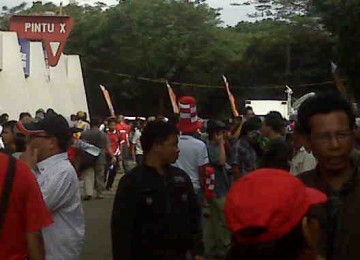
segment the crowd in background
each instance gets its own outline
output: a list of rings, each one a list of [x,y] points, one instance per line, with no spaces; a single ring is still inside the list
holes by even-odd
[[[45,244],[46,259],[79,259],[85,236],[85,226],[81,200],[103,199],[105,192],[116,192],[111,224],[113,259],[187,259],[191,256],[195,259],[300,259],[357,259],[360,253],[355,243],[360,231],[356,227],[358,188],[357,165],[358,153],[355,147],[357,132],[355,117],[350,105],[337,95],[317,95],[305,101],[298,112],[287,120],[278,112],[272,111],[262,116],[256,115],[251,107],[245,107],[241,117],[228,120],[211,119],[203,120],[198,117],[196,99],[186,96],[179,99],[180,114],[167,118],[163,117],[137,118],[128,121],[124,116],[110,117],[101,120],[94,117],[89,120],[86,113],[80,111],[66,119],[52,110],[39,109],[33,118],[30,113],[21,113],[17,121],[9,119],[8,114],[1,115],[2,153],[18,158],[16,170],[10,166],[13,159],[1,164],[0,171],[9,174],[21,170],[30,184],[28,192],[16,178],[13,187],[14,193],[31,194],[32,201],[21,200],[27,224],[25,230],[0,215],[0,224],[7,223],[0,230],[0,241],[7,239],[1,233],[12,234],[14,227],[17,233],[34,235],[18,242],[9,240],[8,248],[0,251],[0,258],[4,259],[18,250],[23,258],[40,259],[42,238]],[[11,202],[4,203],[14,217],[18,211]],[[5,173],[0,179],[7,191],[10,182]],[[6,155],[1,155],[1,162],[8,161]],[[312,211],[313,204],[322,205]],[[27,247],[29,241],[37,246]],[[32,207],[38,207],[35,213]]]

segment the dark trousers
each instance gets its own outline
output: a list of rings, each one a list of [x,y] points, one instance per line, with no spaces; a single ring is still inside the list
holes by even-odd
[[[143,155],[137,154],[136,157],[136,161],[137,165],[142,165],[143,163]]]
[[[111,189],[114,181],[119,168],[119,157],[117,157],[116,162],[113,164],[111,164],[111,159],[110,157],[110,162],[108,170],[108,176],[107,180],[106,189]]]

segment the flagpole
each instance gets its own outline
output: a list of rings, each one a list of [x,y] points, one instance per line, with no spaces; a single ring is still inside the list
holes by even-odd
[[[231,93],[229,84],[225,75],[222,75],[223,80],[225,84],[225,87],[228,97],[231,107],[232,112],[234,117],[239,117],[240,114],[239,113],[236,107],[235,100],[235,99],[232,93]]]

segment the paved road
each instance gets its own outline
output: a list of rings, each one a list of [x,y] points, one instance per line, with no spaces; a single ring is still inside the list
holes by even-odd
[[[83,205],[85,213],[86,228],[86,238],[83,253],[82,260],[112,260],[111,248],[110,225],[111,214],[113,203],[114,198],[114,194],[109,194],[109,193],[105,195],[105,198],[100,200],[84,201]]]

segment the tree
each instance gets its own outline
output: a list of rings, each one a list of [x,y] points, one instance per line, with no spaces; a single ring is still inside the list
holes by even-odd
[[[360,99],[360,72],[360,29],[359,25],[360,21],[360,2],[356,0],[314,0],[313,3],[316,11],[319,16],[321,16],[323,22],[328,30],[336,36],[337,40],[337,55],[336,60],[340,66],[344,75],[347,79],[348,90],[354,94],[357,99]]]

